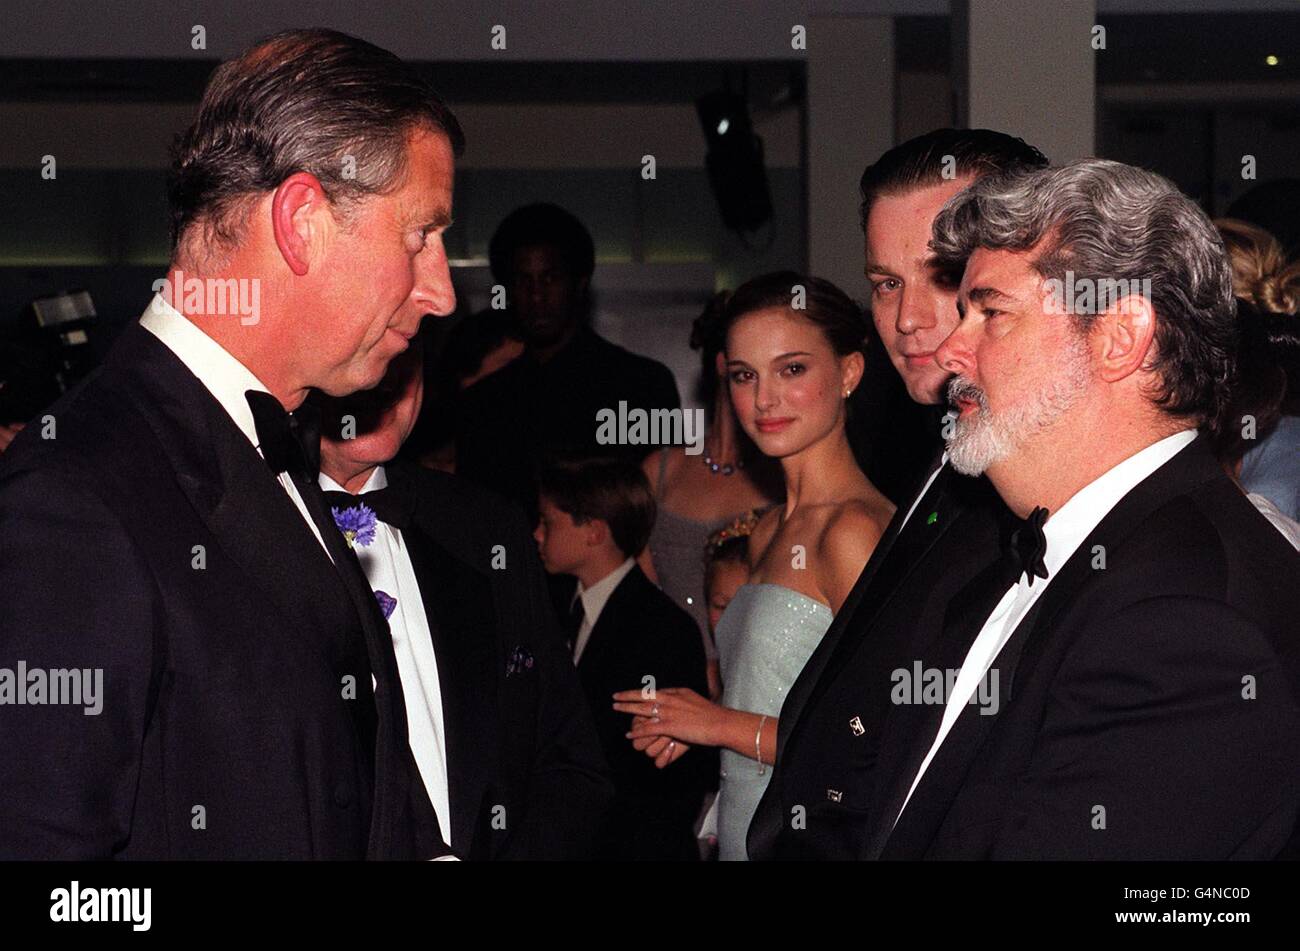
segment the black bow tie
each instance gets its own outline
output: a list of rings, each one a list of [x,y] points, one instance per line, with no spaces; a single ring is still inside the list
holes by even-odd
[[[318,476],[320,457],[320,411],[314,405],[306,403],[293,413],[288,413],[274,396],[267,392],[248,390],[245,395],[253,415],[260,448],[264,458],[273,473],[285,472],[312,480]]]
[[[1028,583],[1031,587],[1035,576],[1047,579],[1049,575],[1044,560],[1047,544],[1043,526],[1049,514],[1047,509],[1040,506],[1035,508],[1027,519],[1023,521],[1010,537],[1009,554],[1013,560],[1028,577]]]
[[[408,527],[412,519],[414,494],[403,491],[403,487],[390,482],[387,487],[354,495],[345,491],[325,490],[323,494],[328,505],[334,508],[344,509],[365,505],[373,511],[377,519],[399,529],[404,529]]]

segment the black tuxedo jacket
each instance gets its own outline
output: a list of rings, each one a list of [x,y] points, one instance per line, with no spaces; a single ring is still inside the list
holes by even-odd
[[[850,594],[788,694],[780,713],[776,766],[750,827],[747,846],[751,859],[846,859],[856,857],[866,840],[879,739],[890,711],[891,671],[910,665],[915,640],[941,623],[946,601],[985,565],[998,557],[1009,514],[986,480],[965,479],[944,465],[904,526],[910,506],[940,462],[937,458],[900,506]]]
[[[596,621],[576,669],[596,722],[597,732],[611,767],[617,792],[614,807],[602,834],[600,857],[607,859],[685,860],[699,859],[693,828],[710,780],[716,778],[718,766],[716,751],[695,746],[661,771],[644,752],[636,750],[625,736],[631,725],[630,715],[613,711],[613,692],[643,687],[645,676],[653,676],[656,688],[687,687],[707,696],[705,661],[698,629],[692,618],[646,578],[640,568],[635,566],[613,591]]]
[[[0,667],[102,670],[102,710],[91,716],[75,705],[0,705],[0,858],[303,859],[426,858],[446,851],[408,746],[404,705],[390,638],[373,598],[345,580],[260,456],[209,392],[165,345],[137,323],[126,330],[98,371],[53,406],[54,438],[43,439],[40,425],[29,427],[0,460]]]
[[[447,748],[452,848],[459,857],[473,859],[576,859],[593,857],[599,826],[613,793],[591,716],[555,620],[537,550],[521,509],[462,479],[402,462],[385,466],[391,489],[409,495],[413,520],[402,533],[420,588],[437,658]]]
[[[1300,636],[1300,558],[1219,468],[1203,435],[1122,498],[1062,567],[996,658],[1001,699],[995,716],[968,705],[943,743],[895,826],[894,819],[936,730],[942,705],[895,706],[882,741],[866,858],[1265,859],[1284,853],[1300,815]],[[951,616],[938,638],[919,652],[926,666],[959,668],[977,628]],[[953,614],[979,592],[964,592],[950,607]]]

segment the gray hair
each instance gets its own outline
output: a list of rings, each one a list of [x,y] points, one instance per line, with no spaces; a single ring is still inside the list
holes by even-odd
[[[1226,404],[1233,377],[1237,330],[1231,271],[1220,236],[1202,210],[1166,179],[1154,173],[1113,161],[1090,159],[1059,167],[985,177],[951,199],[934,220],[931,247],[947,263],[963,263],[977,247],[1021,252],[1040,247],[1032,267],[1046,279],[1064,283],[1070,270],[1074,284],[1087,280],[1089,287],[1132,287],[1149,300],[1157,316],[1156,351],[1152,364],[1162,383],[1153,401],[1171,416],[1216,422]],[[1071,311],[1077,328],[1086,333],[1096,315]]]
[[[464,135],[453,113],[414,68],[387,51],[349,35],[325,29],[282,31],[216,68],[207,85],[195,121],[174,143],[168,187],[173,255],[190,265],[233,250],[242,239],[243,224],[252,203],[298,170],[315,175],[344,224],[361,199],[399,187],[406,172],[406,143],[411,131],[426,127],[446,134],[457,156],[464,150]]]

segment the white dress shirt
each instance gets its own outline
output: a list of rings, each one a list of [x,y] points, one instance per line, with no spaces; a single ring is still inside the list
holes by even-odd
[[[445,728],[438,666],[427,615],[411,559],[400,530],[376,519],[374,541],[364,546],[357,544],[354,548],[371,588],[396,598],[396,604],[388,620],[404,696],[410,746],[427,792],[436,812],[446,844],[452,846]],[[378,465],[360,491],[367,492],[385,488],[388,484],[384,467]],[[323,490],[347,491],[322,472],[318,479]]]
[[[246,390],[269,392],[268,388],[246,367],[196,325],[166,302],[160,295],[156,295],[140,320],[141,326],[153,334],[177,356],[220,404],[239,429],[261,455],[253,414],[245,395]],[[292,479],[287,472],[278,473],[277,479],[326,553],[331,558],[318,529]]]
[[[998,603],[970,647],[947,702],[938,733],[913,782],[899,814],[903,811],[937,751],[1006,643],[1035,602],[1047,588],[1059,570],[1117,503],[1133,489],[1195,439],[1196,430],[1188,429],[1161,439],[1129,457],[1077,492],[1054,513],[1050,513],[1043,527],[1047,548],[1043,558],[1048,574],[1048,579],[1036,578],[1032,586],[1024,573]]]
[[[611,572],[587,589],[579,580],[574,599],[582,598],[584,614],[574,645],[574,664],[578,663],[601,612],[613,592],[635,565],[633,558],[628,558]]]

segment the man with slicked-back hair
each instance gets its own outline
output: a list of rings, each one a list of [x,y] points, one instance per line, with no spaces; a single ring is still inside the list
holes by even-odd
[[[375,385],[427,315],[451,314],[455,302],[442,235],[451,222],[453,164],[464,140],[454,115],[413,70],[387,51],[330,30],[279,33],[216,69],[192,125],[176,144],[169,193],[173,231],[173,259],[142,319],[126,329],[98,373],[55,403],[46,432],[28,426],[0,462],[0,667],[82,670],[103,678],[98,712],[47,703],[0,706],[0,859],[430,859],[449,852],[409,750],[401,684],[383,615],[344,536],[332,522],[316,481],[320,431],[304,399],[312,388],[339,396]]]
[[[986,481],[960,478],[940,454],[899,499],[898,510],[847,600],[788,694],[781,712],[775,771],[749,830],[748,847],[751,859],[844,859],[857,857],[865,841],[878,740],[890,713],[889,676],[912,655],[911,640],[933,620],[928,614],[997,552],[1006,509]],[[865,169],[860,182],[860,212],[873,323],[881,343],[913,402],[926,408],[936,431],[922,435],[936,443],[949,372],[935,362],[935,351],[957,325],[956,291],[961,271],[929,250],[931,222],[944,203],[985,175],[1047,165],[1043,154],[1020,139],[992,130],[938,129],[894,147]],[[917,434],[896,434],[886,425],[873,435],[883,453]]]

